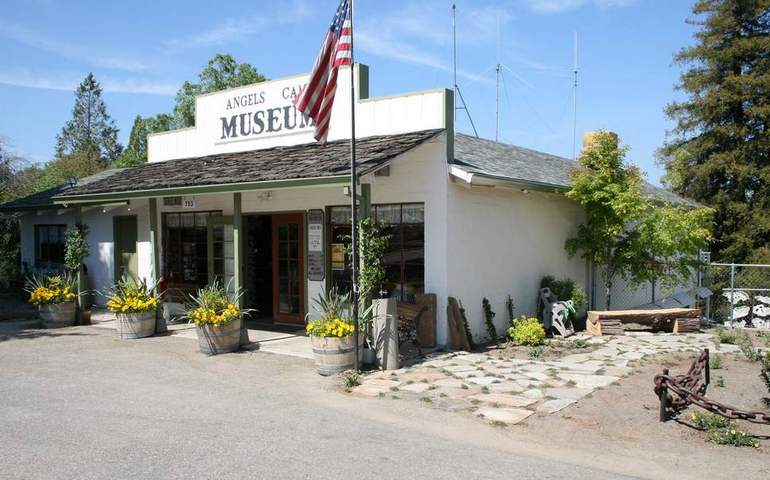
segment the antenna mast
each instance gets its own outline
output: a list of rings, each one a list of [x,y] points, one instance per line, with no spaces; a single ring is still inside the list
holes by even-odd
[[[576,124],[577,120],[577,104],[578,82],[578,34],[576,30],[574,33],[574,46],[573,71],[574,75],[573,94],[573,156],[573,161],[576,160],[576,148],[577,126]]]
[[[456,23],[456,3],[453,2],[452,7],[453,44],[453,84],[455,108],[454,115],[454,131],[456,132],[457,128],[456,121],[457,110],[461,109],[465,110],[472,128],[476,137],[479,137],[476,128],[458,85],[457,80],[457,46]],[[462,103],[461,107],[457,106],[457,101],[458,97]]]
[[[500,82],[501,66],[499,62],[496,67],[496,122],[495,141],[498,142],[499,140],[499,136],[500,112]]]

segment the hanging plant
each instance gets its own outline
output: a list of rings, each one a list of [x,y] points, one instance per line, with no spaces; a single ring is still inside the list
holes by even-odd
[[[484,310],[485,323],[490,343],[499,344],[499,339],[497,333],[496,328],[493,321],[496,314],[492,309],[490,303],[486,297],[482,301],[483,312]]]

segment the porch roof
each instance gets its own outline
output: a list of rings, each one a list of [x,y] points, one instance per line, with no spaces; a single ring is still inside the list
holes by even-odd
[[[53,201],[60,204],[65,203],[148,196],[175,195],[237,191],[253,188],[276,188],[280,186],[294,186],[338,183],[349,176],[349,140],[338,140],[323,145],[315,143],[163,161],[145,164],[117,171],[105,179],[67,188],[53,196]],[[368,137],[357,139],[356,149],[358,166],[362,175],[371,171],[397,156],[438,135],[443,129],[436,129],[400,134]]]

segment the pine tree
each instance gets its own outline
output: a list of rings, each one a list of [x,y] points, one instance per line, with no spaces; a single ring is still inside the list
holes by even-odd
[[[686,99],[669,105],[665,112],[676,122],[676,126],[660,153],[667,170],[665,182],[677,192],[697,200],[715,209],[715,236],[712,246],[713,257],[720,260],[739,262],[756,260],[770,245],[770,133],[767,128],[770,118],[770,0],[699,0],[693,7],[694,18],[687,22],[699,26],[693,46],[685,48],[675,55],[675,60],[688,69],[682,73],[678,89],[688,94]]]
[[[149,134],[167,131],[172,129],[173,123],[173,117],[168,114],[159,114],[155,116],[144,118],[139,115],[136,116],[130,133],[127,147],[113,165],[115,167],[122,168],[134,166],[147,162],[148,147],[147,146],[147,138]]]
[[[92,73],[89,73],[75,91],[75,104],[72,114],[72,119],[66,123],[57,137],[56,152],[57,160],[72,156],[81,157],[85,155],[88,163],[100,162],[105,165],[114,161],[120,155],[122,148],[117,139],[118,130],[111,118],[107,113],[106,106],[101,97],[102,89]]]

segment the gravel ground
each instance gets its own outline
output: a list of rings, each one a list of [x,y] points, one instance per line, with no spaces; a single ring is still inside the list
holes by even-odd
[[[211,357],[202,356],[189,338],[157,337],[133,341],[117,341],[113,332],[88,326],[51,331],[29,330],[17,332],[13,323],[0,322],[0,463],[1,478],[18,479],[165,478],[485,478],[593,478],[728,478],[768,478],[766,452],[724,448],[699,449],[703,442],[680,443],[681,437],[669,437],[675,448],[640,439],[618,439],[582,422],[565,420],[562,415],[575,415],[575,407],[523,425],[501,428],[427,406],[392,399],[370,400],[341,394],[337,380],[318,377],[309,361],[255,351]],[[635,421],[656,423],[655,411],[637,416]],[[598,400],[620,386],[607,388],[586,401],[588,405]],[[665,428],[673,432],[677,425],[668,423]]]

